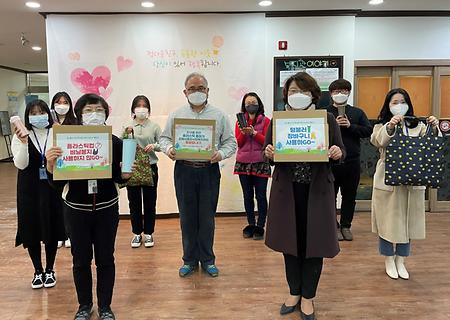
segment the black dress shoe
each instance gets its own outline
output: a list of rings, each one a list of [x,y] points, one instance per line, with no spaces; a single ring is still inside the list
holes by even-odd
[[[286,306],[283,302],[283,304],[280,309],[280,315],[285,315],[291,313],[295,311],[298,305],[299,304],[297,304],[293,306]]]
[[[300,309],[301,319],[304,320],[316,320],[315,313],[313,312],[312,314],[308,315],[304,314]]]
[[[246,238],[252,238],[254,234],[255,228],[255,226],[253,225],[247,225],[243,230],[243,237]]]
[[[80,305],[78,310],[76,314],[75,315],[74,320],[90,320],[93,310],[93,305],[91,304],[87,305]]]
[[[255,226],[253,237],[254,240],[260,240],[264,239],[264,228],[257,226]]]

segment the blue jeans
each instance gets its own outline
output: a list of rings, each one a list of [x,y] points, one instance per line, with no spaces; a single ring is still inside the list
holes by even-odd
[[[254,199],[256,194],[257,205],[258,207],[258,219],[257,226],[264,228],[266,220],[268,203],[267,205],[267,190],[268,178],[251,175],[244,175],[240,174],[239,177],[243,192],[244,201],[244,205],[247,216],[248,224],[251,225],[256,225],[256,221],[254,211]]]
[[[386,240],[379,237],[379,251],[381,255],[388,256],[392,256],[396,255],[399,256],[406,257],[410,255],[410,246],[411,248],[410,242],[406,243],[399,243],[395,245],[395,253],[394,250],[394,244]]]

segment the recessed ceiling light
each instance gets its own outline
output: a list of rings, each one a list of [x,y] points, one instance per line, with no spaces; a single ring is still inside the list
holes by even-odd
[[[383,3],[385,1],[381,0],[370,0],[369,3],[371,5],[378,5]]]
[[[26,2],[26,4],[25,5],[30,8],[39,8],[41,5],[37,2]]]
[[[272,5],[272,1],[260,1],[259,4],[259,6],[266,7],[266,6],[270,6]]]
[[[39,51],[43,49],[39,46],[32,46],[32,48],[31,46],[32,50],[37,51]]]
[[[144,1],[145,2],[141,2],[141,6],[145,8],[151,8],[155,6],[156,5],[152,2]]]

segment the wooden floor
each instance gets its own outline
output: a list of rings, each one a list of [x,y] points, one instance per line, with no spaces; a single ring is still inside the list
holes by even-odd
[[[211,278],[200,271],[187,278],[179,278],[178,271],[181,261],[181,243],[178,219],[159,219],[156,224],[155,247],[150,249],[143,248],[131,249],[129,245],[131,232],[129,220],[121,220],[116,243],[116,283],[112,307],[119,319],[300,319],[299,312],[283,317],[279,315],[279,308],[288,293],[284,275],[282,255],[267,249],[262,242],[242,238],[241,230],[245,223],[245,217],[217,217],[215,249],[220,274],[219,278]],[[368,212],[356,215],[353,229],[356,241],[342,243],[341,252],[334,260],[326,260],[315,303],[318,320],[352,319],[439,320],[450,319],[450,214],[434,214],[427,217],[427,240],[413,242],[412,255],[406,262],[411,275],[411,280],[391,280],[385,275],[383,258],[378,255],[376,236],[370,233],[370,221]],[[9,164],[0,164],[0,174],[2,178],[0,220],[0,319],[72,319],[77,306],[71,270],[70,250],[63,248],[58,251],[56,266],[58,284],[52,289],[31,290],[30,285],[33,271],[31,262],[24,248],[14,248],[14,238],[16,231],[15,196],[15,172]]]

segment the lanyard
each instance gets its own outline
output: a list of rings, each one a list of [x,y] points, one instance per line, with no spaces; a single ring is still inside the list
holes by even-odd
[[[34,130],[32,130],[38,146],[39,148],[40,153],[42,162],[42,167],[44,167],[44,162],[45,164],[44,158],[45,160],[45,154],[48,138],[49,133],[49,129],[47,129],[47,133],[45,142],[43,151],[42,149],[36,134]]]

